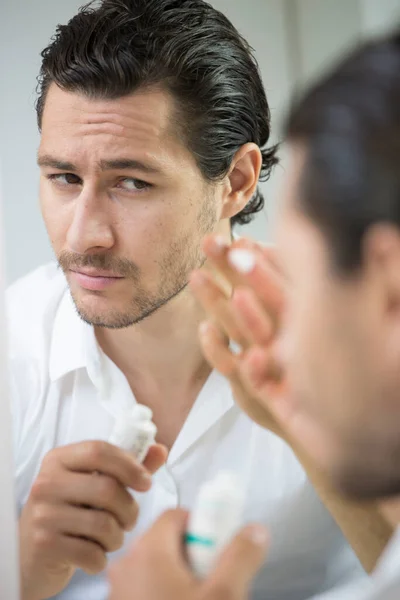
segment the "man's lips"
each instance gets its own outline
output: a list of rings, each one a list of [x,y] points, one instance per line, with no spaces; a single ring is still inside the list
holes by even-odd
[[[115,275],[115,274],[109,272],[93,269],[70,269],[70,273],[72,277],[82,288],[93,291],[101,291],[122,280],[124,277]]]

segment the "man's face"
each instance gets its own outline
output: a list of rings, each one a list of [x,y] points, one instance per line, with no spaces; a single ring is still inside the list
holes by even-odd
[[[398,310],[390,307],[390,299],[386,299],[385,279],[373,264],[364,266],[358,274],[345,277],[334,273],[333,262],[326,239],[318,228],[301,210],[299,199],[299,178],[305,162],[305,148],[291,147],[291,161],[286,188],[285,201],[278,229],[278,243],[283,270],[288,282],[288,298],[282,338],[282,353],[286,364],[289,385],[299,409],[305,412],[318,430],[317,438],[301,440],[310,452],[333,477],[336,483],[345,491],[360,497],[379,496],[400,492],[399,461],[400,457],[400,343]]]
[[[174,131],[173,102],[168,93],[156,90],[141,91],[117,100],[95,100],[63,91],[53,83],[49,90],[44,109],[39,157],[41,171],[40,194],[42,212],[52,245],[60,264],[66,275],[76,307],[84,320],[98,326],[125,327],[143,319],[177,295],[186,285],[190,272],[201,265],[203,258],[199,247],[203,236],[214,229],[219,219],[217,193],[203,178],[192,155]]]

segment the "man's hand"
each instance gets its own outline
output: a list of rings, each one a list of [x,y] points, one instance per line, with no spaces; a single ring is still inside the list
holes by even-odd
[[[323,448],[325,432],[323,428],[296,400],[291,394],[284,367],[280,360],[281,326],[285,303],[285,282],[279,270],[277,257],[274,249],[243,238],[228,245],[221,243],[218,236],[209,236],[204,240],[203,248],[213,271],[199,270],[192,274],[191,287],[210,318],[200,326],[200,337],[204,353],[209,363],[229,380],[237,403],[254,421],[285,439],[298,455],[303,452],[302,445],[306,439],[308,447]],[[240,346],[240,352],[233,352],[229,341],[235,341]],[[229,285],[220,285],[223,280]]]
[[[139,464],[133,456],[106,442],[88,441],[54,449],[46,455],[19,521],[22,600],[42,600],[58,593],[66,586],[78,567],[90,575],[104,570],[107,561],[106,554],[122,547],[125,532],[131,530],[137,521],[138,506],[126,488],[144,492],[151,488],[151,475],[165,462],[166,452],[162,446],[156,445],[151,448],[144,464]]]
[[[279,270],[277,257],[274,249],[243,238],[228,245],[221,243],[219,236],[209,236],[204,241],[203,248],[213,271],[200,270],[192,273],[191,286],[196,296],[208,314],[209,320],[200,326],[200,338],[206,358],[213,367],[229,379],[237,403],[254,421],[285,439],[294,448],[305,439],[312,440],[313,447],[322,447],[324,432],[317,421],[297,404],[290,391],[284,368],[280,360],[281,326],[285,303],[285,282]],[[231,340],[240,346],[239,352],[234,352],[230,344]]]
[[[164,513],[147,533],[134,544],[131,550],[118,562],[112,565],[109,574],[111,586],[110,600],[241,600],[246,598],[249,586],[264,560],[267,542],[267,536],[264,528],[255,525],[247,527],[241,531],[221,554],[213,571],[206,581],[198,581],[191,572],[185,557],[183,542],[188,515],[181,509]]]
[[[200,270],[193,273],[191,279],[191,286],[197,298],[209,316],[209,321],[203,323],[200,329],[200,337],[205,355],[212,366],[229,379],[235,398],[241,407],[250,417],[261,425],[284,437],[285,429],[272,408],[274,398],[282,396],[286,386],[285,377],[276,352],[276,343],[284,305],[283,280],[278,270],[273,249],[242,239],[229,246],[220,243],[218,237],[210,236],[204,242],[203,248],[213,271]],[[241,272],[234,268],[229,260],[232,250],[249,251],[254,259],[254,266],[248,273]],[[234,341],[239,347],[239,352],[233,351],[230,342]]]
[[[211,271],[204,269],[194,273],[191,281],[194,292],[208,314],[210,320],[201,327],[200,335],[204,352],[213,367],[229,378],[236,400],[252,419],[281,436],[292,448],[325,505],[345,535],[366,570],[371,572],[392,534],[392,527],[387,522],[376,503],[358,503],[335,491],[329,478],[322,472],[308,452],[308,448],[313,448],[317,455],[325,446],[325,437],[329,434],[324,427],[290,392],[290,384],[281,361],[282,341],[281,321],[285,302],[285,282],[280,273],[277,258],[273,249],[244,239],[235,242],[230,246],[220,243],[217,236],[208,236],[203,246]],[[242,347],[239,353],[232,352],[228,340],[234,340]],[[302,444],[307,440],[306,449]],[[220,286],[223,279],[226,285]]]

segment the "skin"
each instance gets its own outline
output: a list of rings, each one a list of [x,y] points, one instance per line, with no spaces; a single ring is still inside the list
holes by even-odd
[[[206,232],[217,231],[230,238],[230,219],[245,206],[255,191],[261,166],[261,150],[254,144],[247,144],[239,149],[226,176],[216,183],[206,181],[189,150],[176,130],[175,104],[169,94],[161,89],[139,90],[129,96],[113,100],[95,100],[61,90],[53,84],[46,99],[38,157],[41,168],[40,196],[43,216],[54,251],[64,269],[75,303],[82,317],[94,324],[98,341],[105,352],[124,373],[137,400],[152,408],[161,442],[170,449],[210,371],[201,351],[196,331],[204,313],[187,288],[190,272],[204,263],[201,241]],[[91,278],[89,283],[70,269],[92,275],[123,276],[118,279]],[[87,289],[100,281],[103,290]],[[142,164],[122,167],[127,160]]]
[[[259,251],[245,242],[254,260],[252,268],[246,272],[233,268],[230,250],[222,248],[216,262],[236,287],[232,300],[226,303],[226,312],[236,324],[237,332],[230,328],[231,336],[241,341],[244,351],[238,359],[226,356],[226,373],[238,366],[245,382],[258,384],[258,402],[276,415],[281,413],[286,432],[289,416],[304,420],[304,434],[298,437],[311,456],[315,455],[320,467],[329,474],[340,489],[360,499],[396,494],[400,491],[398,470],[400,403],[398,394],[400,346],[400,282],[397,274],[400,263],[400,236],[393,227],[380,225],[372,228],[366,235],[362,250],[362,267],[355,273],[345,275],[336,271],[326,238],[316,225],[302,212],[299,200],[299,183],[306,156],[306,149],[294,145],[291,149],[292,156],[278,229],[275,265],[271,262],[272,250]],[[212,280],[197,271],[191,281],[204,305],[210,308],[219,292]],[[218,256],[214,239],[205,242],[205,254]],[[211,341],[205,350],[214,362],[217,354]],[[212,324],[202,331],[203,342],[207,340],[207,331],[215,337]],[[223,330],[227,331],[227,319],[218,321]],[[280,272],[275,270],[278,255]]]
[[[82,319],[93,324],[98,341],[104,351],[124,373],[138,402],[152,408],[159,441],[171,447],[210,371],[201,351],[196,329],[204,314],[187,287],[190,271],[205,262],[200,241],[206,232],[218,231],[229,238],[231,218],[245,206],[255,191],[261,166],[261,152],[255,144],[247,144],[239,149],[226,176],[217,183],[209,183],[199,170],[192,154],[176,131],[176,117],[173,99],[162,89],[139,90],[132,95],[114,100],[95,100],[62,90],[52,83],[46,96],[38,158],[40,169],[40,200],[43,217],[56,256],[65,274],[77,309]],[[67,586],[77,566],[89,573],[97,573],[106,567],[106,552],[122,547],[124,530],[133,528],[138,508],[126,488],[146,491],[151,483],[150,475],[166,461],[166,449],[158,444],[152,448],[144,466],[138,465],[133,458],[103,442],[84,442],[54,450],[46,456],[20,518],[22,600],[40,600],[58,593]]]
[[[146,491],[151,487],[151,474],[158,469],[165,460],[165,449],[159,446],[152,446],[143,466],[127,453],[105,442],[94,442],[79,443],[54,449],[46,455],[19,520],[21,580],[22,600],[41,600],[57,594],[65,588],[78,567],[90,574],[100,573],[108,563],[106,553],[120,548],[123,544],[124,533],[134,527],[138,512],[137,504],[125,488]]]
[[[93,101],[61,90],[53,84],[49,91],[43,118],[39,160],[42,174],[40,188],[42,214],[55,252],[65,272],[76,305],[82,317],[93,324],[111,327],[126,327],[143,319],[180,292],[186,284],[191,270],[201,265],[204,259],[200,249],[200,240],[205,233],[214,229],[219,217],[213,191],[200,177],[191,154],[170,131],[171,101],[163,92],[141,93],[115,101]],[[88,290],[74,271],[89,271],[96,275],[102,274],[120,277],[101,290]],[[141,167],[121,168],[123,160],[140,163]],[[71,164],[69,169],[54,169],[55,162]]]
[[[168,302],[186,286],[190,272],[205,261],[200,244],[205,233],[215,230],[219,221],[234,214],[233,202],[240,208],[241,198],[228,198],[228,185],[241,176],[238,172],[218,186],[207,183],[201,175],[193,156],[172,129],[173,102],[167,93],[160,90],[144,91],[113,101],[94,101],[61,90],[53,84],[48,92],[42,125],[42,134],[38,160],[42,173],[40,192],[42,212],[54,250],[65,272],[80,315],[92,323],[109,327],[125,327],[138,322]],[[73,270],[99,270],[110,276],[121,277],[99,293],[84,289]],[[53,169],[57,163],[69,163],[69,168]]]
[[[237,535],[227,549],[221,555],[208,579],[204,582],[197,580],[187,567],[187,563],[182,551],[182,541],[186,527],[187,515],[181,510],[165,512],[150,530],[131,550],[121,561],[113,566],[110,571],[111,595],[110,600],[147,600],[151,598],[185,598],[185,600],[218,600],[225,598],[232,600],[240,600],[247,595],[252,579],[263,562],[267,544],[267,537],[264,528],[254,525],[248,526]],[[153,569],[149,578],[149,560],[154,565],[155,558],[160,568]],[[159,544],[160,539],[166,540],[166,544]],[[155,555],[154,549],[158,547],[159,555]],[[125,577],[129,571],[129,583]]]
[[[43,123],[43,133],[39,157],[62,153],[55,158],[74,163],[73,178],[62,176],[62,190],[50,188],[46,175],[65,175],[65,169],[50,173],[46,171],[49,167],[42,164],[41,198],[43,214],[55,252],[66,272],[73,296],[81,316],[95,325],[98,338],[103,348],[118,365],[132,351],[134,357],[140,344],[142,357],[156,354],[156,359],[144,364],[141,386],[133,390],[142,402],[151,397],[156,397],[156,409],[161,403],[161,394],[150,394],[145,377],[154,375],[158,352],[165,351],[162,340],[167,338],[171,349],[171,338],[168,326],[179,312],[187,317],[185,329],[193,340],[193,328],[197,326],[203,315],[184,286],[191,269],[202,265],[203,257],[199,241],[208,230],[219,231],[227,237],[226,220],[242,208],[254,192],[259,172],[259,153],[251,144],[241,149],[233,162],[231,171],[220,184],[208,187],[187,149],[168,130],[168,117],[173,109],[170,97],[163,92],[137,93],[129,98],[104,103],[85,99],[54,88],[49,93]],[[139,192],[137,182],[127,181],[126,171],[115,173],[99,169],[101,162],[126,158],[127,148],[130,152],[128,158],[142,162],[165,153],[173,159],[164,158],[163,166],[167,165],[168,175],[152,181],[141,172],[129,170],[128,176],[154,185]],[[96,269],[90,275],[122,276],[122,280],[107,282],[101,290],[88,289],[88,283],[70,272],[71,267]],[[194,378],[203,366],[198,346],[191,343],[183,367]],[[122,591],[131,581],[131,570],[125,567],[113,581]],[[279,386],[281,365],[286,366],[286,359],[274,360],[271,380]],[[282,423],[268,407],[269,426],[281,432]],[[179,420],[163,434],[171,444],[180,424]],[[131,383],[137,379],[134,369],[125,364],[124,372]],[[169,531],[179,539],[182,529],[176,522]],[[163,364],[158,375],[161,379],[170,364]],[[153,334],[156,330],[161,333],[156,347]],[[202,210],[212,200],[213,210]],[[162,578],[157,589],[165,590]],[[183,417],[185,411],[179,406],[177,412]],[[188,406],[194,401],[187,392]],[[162,562],[163,557],[158,550],[157,560]],[[168,582],[173,571],[164,574]],[[180,242],[179,251],[171,251]],[[171,361],[177,358],[172,351]],[[128,327],[137,322],[139,327]]]
[[[299,177],[306,160],[306,147],[292,144],[292,176],[287,183],[284,207],[278,230],[279,255],[289,289],[282,335],[283,341],[281,355],[293,399],[323,430],[318,448],[311,448],[305,438],[304,443],[316,456],[320,456],[321,467],[329,473],[340,488],[358,498],[383,497],[400,493],[400,472],[398,467],[400,455],[400,371],[400,237],[398,229],[386,224],[372,227],[365,237],[362,248],[362,265],[358,272],[346,276],[336,271],[328,242],[316,225],[302,213],[299,197]]]
[[[213,366],[229,379],[236,401],[247,414],[260,425],[272,431],[281,437],[290,445],[326,507],[330,512],[360,560],[367,572],[371,572],[392,534],[395,523],[388,510],[374,500],[369,501],[353,499],[339,491],[332,481],[332,476],[321,467],[321,455],[314,452],[324,446],[326,433],[318,420],[314,419],[304,407],[293,399],[281,355],[282,351],[280,339],[277,333],[280,329],[286,305],[284,292],[285,281],[277,267],[278,262],[275,250],[263,247],[248,240],[242,239],[230,245],[223,244],[213,235],[204,241],[204,250],[215,268],[234,288],[233,294],[227,294],[218,284],[216,278],[201,272],[194,273],[191,279],[191,285],[210,317],[210,321],[202,323],[199,331],[205,355]],[[244,251],[254,257],[254,267],[248,272],[244,273],[232,268],[231,258],[235,250]],[[241,352],[232,352],[228,339],[234,339],[241,347]]]
[[[400,248],[397,233],[387,227],[371,232],[365,243],[365,269],[353,279],[344,279],[334,272],[326,241],[316,227],[298,209],[298,191],[299,176],[304,165],[304,150],[296,147],[293,151],[279,233],[278,253],[245,240],[228,245],[218,236],[211,236],[204,241],[203,248],[213,268],[212,272],[196,271],[191,278],[191,287],[210,318],[199,329],[203,350],[210,363],[230,380],[237,402],[256,422],[283,437],[293,448],[321,497],[342,529],[368,571],[372,569],[394,530],[375,502],[366,503],[365,498],[386,493],[394,482],[392,466],[386,464],[388,448],[395,450],[391,433],[397,427],[389,420],[396,419],[398,406],[397,395],[385,399],[373,393],[397,387],[398,366],[393,359],[394,334],[397,330],[400,261]],[[143,579],[142,593],[149,599],[184,597],[191,592],[182,579],[182,565],[168,563],[169,544],[175,544],[183,536],[172,513],[166,516],[168,527],[161,527],[158,523],[134,546],[136,560],[144,553],[148,564],[169,564],[169,570],[157,572],[156,588]],[[135,558],[127,556],[111,579],[114,600],[130,598],[135,579],[131,572]],[[244,273],[231,261],[233,249],[245,249],[253,259],[253,266]],[[332,483],[361,500],[357,501],[337,492]],[[234,598],[233,591],[224,593],[200,597]],[[230,338],[238,343],[242,349],[234,354],[229,345]],[[373,444],[365,461],[367,435],[371,436]],[[365,478],[365,463],[371,468],[372,479]],[[386,440],[381,434],[386,428],[389,434]],[[147,575],[145,565],[141,576]]]

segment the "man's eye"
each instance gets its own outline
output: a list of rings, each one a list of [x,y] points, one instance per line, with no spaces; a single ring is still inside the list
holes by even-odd
[[[61,174],[51,174],[46,177],[50,180],[54,182],[61,186],[76,185],[81,183],[81,179],[76,175],[72,173],[63,173]]]
[[[117,186],[127,191],[141,191],[150,188],[151,184],[138,179],[132,178],[124,178],[119,181]]]

